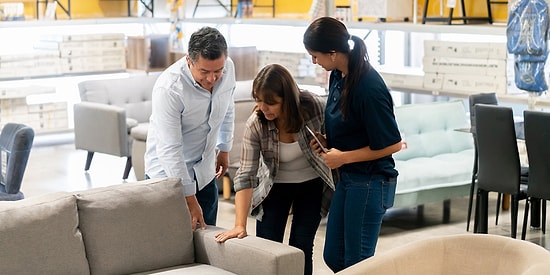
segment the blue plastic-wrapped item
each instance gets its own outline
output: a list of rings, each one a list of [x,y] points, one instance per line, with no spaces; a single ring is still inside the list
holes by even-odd
[[[534,92],[541,93],[547,90],[548,88],[544,72],[545,61],[537,61],[536,58],[531,58],[534,56],[525,55],[516,55],[514,70],[515,78],[514,78],[517,88],[530,92]],[[546,59],[546,56],[535,56],[540,59],[542,58]]]
[[[510,11],[507,24],[507,48],[510,53],[526,55],[545,55],[547,51],[547,45],[549,21],[548,5],[545,0],[519,0],[514,5]]]
[[[547,45],[549,26],[549,16],[548,5],[545,0],[520,0],[514,4],[510,11],[507,24],[507,48],[509,53],[514,54],[514,62],[515,84],[519,89],[531,92],[542,93],[548,89],[544,71],[545,64],[548,54],[548,45]]]

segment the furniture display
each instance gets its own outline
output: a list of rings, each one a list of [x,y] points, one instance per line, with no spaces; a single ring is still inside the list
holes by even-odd
[[[469,102],[470,124],[470,133],[472,134],[474,141],[474,163],[473,167],[471,184],[470,189],[468,209],[467,216],[467,231],[469,231],[472,210],[473,200],[476,188],[477,177],[478,167],[478,158],[477,145],[475,131],[476,122],[475,119],[475,110],[474,106],[477,104],[489,104],[498,105],[498,101],[496,93],[480,93],[480,94],[469,95]],[[500,207],[497,203],[497,209]]]
[[[394,207],[411,207],[436,202],[444,201],[444,213],[443,218],[444,222],[448,222],[450,214],[450,199],[463,197],[468,195],[474,158],[474,145],[471,137],[453,129],[468,127],[468,123],[465,108],[462,101],[450,101],[415,104],[409,104],[395,107],[395,116],[401,133],[407,144],[407,148],[393,155],[396,167],[399,173]]]
[[[357,16],[360,18],[367,17],[372,17],[376,18],[382,22],[386,22],[389,19],[395,19],[402,20],[406,22],[412,17],[413,13],[413,4],[411,0],[355,0],[353,3],[357,5]]]
[[[84,81],[78,84],[81,102],[74,105],[74,122],[75,144],[76,149],[80,149],[88,151],[85,167],[85,171],[89,170],[93,156],[95,152],[108,154],[121,157],[128,157],[122,179],[127,179],[132,166],[131,143],[130,130],[140,124],[148,123],[152,105],[152,89],[159,74],[147,74],[133,77],[115,79],[93,80]]]
[[[527,189],[528,200],[526,204],[523,224],[522,239],[525,239],[528,215],[530,204],[533,206],[531,219],[538,219],[539,210],[540,208],[539,203],[542,199],[542,231],[545,235],[546,225],[546,201],[550,199],[550,127],[550,113],[540,111],[524,110],[524,132],[529,164],[529,173]]]
[[[544,248],[533,243],[509,238],[497,235],[459,234],[460,235],[440,236],[415,241],[373,256],[335,274],[338,275],[361,275],[365,274],[374,275],[436,275],[445,274],[449,275],[494,274],[513,274],[534,275],[547,274],[550,267],[550,252]]]
[[[475,105],[476,137],[478,156],[478,164],[477,183],[478,189],[476,201],[476,207],[474,227],[474,233],[487,233],[488,207],[488,192],[497,192],[511,195],[511,237],[515,239],[517,231],[517,217],[519,200],[527,199],[527,192],[528,168],[522,168],[520,164],[516,135],[513,117],[513,111],[510,107],[482,104]]]
[[[465,25],[471,21],[486,21],[490,24],[494,23],[491,10],[491,3],[497,3],[490,0],[486,0],[487,8],[487,17],[480,16],[476,17],[471,16],[467,16],[466,11],[465,0],[460,0],[461,7],[462,17],[453,17],[454,7],[449,8],[449,17],[431,17],[427,15],[428,8],[429,4],[429,0],[425,0],[424,4],[422,20],[422,25],[430,21],[441,22],[445,22],[450,26],[454,20],[462,20]],[[443,4],[443,0],[440,0],[441,4]]]
[[[0,242],[2,246],[0,253],[0,264],[4,274],[227,274],[254,275],[258,274],[289,275],[303,274],[304,256],[302,251],[294,247],[253,236],[218,243],[213,236],[227,229],[211,226],[193,231],[181,180],[174,178],[160,179],[113,185],[81,191],[51,193],[14,202],[0,202]]]
[[[170,59],[170,39],[169,35],[149,35],[147,36],[128,36],[126,41],[127,47],[127,69],[142,70],[146,72],[157,71],[162,71],[173,63]]]
[[[16,123],[7,123],[2,128],[0,135],[0,201],[12,201],[24,199],[24,194],[20,191],[23,178],[33,143],[34,137],[34,130],[30,127],[24,124]]]

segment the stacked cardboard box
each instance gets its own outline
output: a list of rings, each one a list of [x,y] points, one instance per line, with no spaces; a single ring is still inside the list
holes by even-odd
[[[59,59],[61,72],[63,74],[101,73],[126,71],[126,65],[125,35],[120,33],[106,33],[102,34],[87,34],[65,35],[43,35],[40,39],[34,46],[35,49],[57,53]]]
[[[0,125],[4,125],[9,122],[23,123],[33,128],[36,133],[57,131],[68,130],[68,123],[67,102],[48,102],[44,103],[36,102],[29,102],[28,98],[37,95],[51,98],[56,92],[55,87],[37,86],[23,86],[19,87],[4,87],[0,88]]]
[[[424,43],[424,56],[423,60],[424,80],[424,88],[436,91],[443,91],[470,94],[484,92],[494,92],[498,94],[506,94],[508,85],[507,74],[507,63],[508,55],[505,43],[475,43],[426,40]]]
[[[60,64],[58,56],[55,53],[39,51],[30,51],[32,52],[10,53],[4,53],[0,54],[0,80],[37,77],[52,76],[60,75]]]
[[[422,89],[423,87],[424,74],[420,68],[404,67],[400,68],[388,67],[380,66],[382,67],[377,68],[379,72],[383,78],[385,82],[388,87],[397,89],[401,88],[414,89]]]
[[[143,70],[147,72],[154,71],[162,71],[174,62],[170,58],[170,52],[169,35],[150,35],[148,36],[129,36],[127,40],[127,68],[134,70]]]
[[[271,64],[278,64],[282,65],[289,70],[289,71],[299,83],[309,84],[310,83],[325,87],[328,81],[327,72],[321,67],[312,63],[311,58],[307,53],[294,53],[288,52],[266,51],[258,51],[258,65],[260,69],[266,65]]]

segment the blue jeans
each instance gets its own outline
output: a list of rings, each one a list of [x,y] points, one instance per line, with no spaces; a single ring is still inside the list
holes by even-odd
[[[217,186],[216,179],[214,179],[205,186],[202,190],[197,191],[196,196],[198,202],[202,209],[204,219],[206,224],[216,226],[218,207],[218,190]],[[198,185],[196,189],[198,190]]]
[[[216,225],[218,208],[218,191],[217,186],[216,179],[214,179],[201,190],[196,193],[196,197],[200,206],[201,206],[203,213],[203,217],[207,225]],[[145,175],[145,179],[150,179],[149,175]],[[196,186],[197,190],[198,190],[198,185]]]
[[[275,183],[266,198],[262,203],[264,214],[261,221],[256,221],[256,236],[282,243],[289,214],[291,207],[293,212],[289,240],[289,245],[301,249],[305,255],[304,275],[312,274],[313,266],[312,258],[315,235],[320,223],[321,217],[320,213],[322,193],[324,182],[319,178],[311,180],[301,183]]]
[[[360,261],[374,255],[383,216],[388,208],[392,207],[395,198],[396,178],[389,179],[385,176],[379,175],[369,175],[341,172],[332,200],[327,223],[325,244],[323,257],[328,267],[335,273]]]

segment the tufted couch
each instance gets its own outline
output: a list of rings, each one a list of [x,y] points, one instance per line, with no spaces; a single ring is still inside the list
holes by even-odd
[[[460,234],[456,235],[432,237],[427,239],[418,240],[367,259],[337,273],[337,275],[361,275],[365,274],[374,275],[437,275],[444,274],[448,275],[493,274],[534,275],[549,274],[550,266],[550,252],[537,244],[496,235],[472,234]]]
[[[462,101],[449,101],[447,102],[438,102],[402,105],[395,108],[395,114],[398,126],[407,144],[407,148],[395,154],[394,157],[399,174],[394,207],[407,207],[421,205],[434,202],[444,202],[444,221],[448,221],[450,213],[450,199],[469,195],[474,156],[474,148],[472,136],[467,133],[456,131],[461,128],[469,128],[468,118]]]
[[[215,242],[214,235],[225,229],[209,226],[204,230],[191,231],[190,217],[180,180],[168,178],[128,183],[74,192],[58,192],[14,202],[0,202],[0,264],[3,274],[201,274],[237,274],[244,275],[269,274],[292,275],[303,274],[304,256],[302,251],[287,245],[252,236],[241,239],[232,239],[222,244]]]

